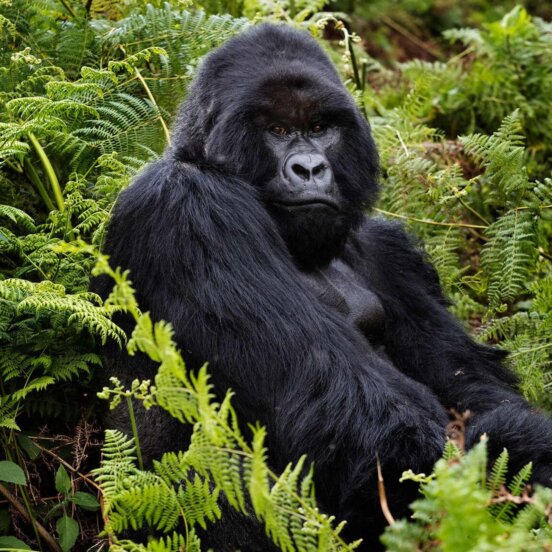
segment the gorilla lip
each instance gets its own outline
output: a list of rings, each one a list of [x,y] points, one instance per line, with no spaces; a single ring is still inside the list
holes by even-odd
[[[338,210],[337,204],[330,199],[326,198],[307,198],[303,199],[299,199],[295,201],[274,201],[273,204],[277,206],[286,208],[287,209],[296,209],[314,207],[328,207],[334,210]]]

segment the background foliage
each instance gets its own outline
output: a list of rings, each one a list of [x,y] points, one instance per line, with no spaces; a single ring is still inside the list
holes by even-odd
[[[240,511],[248,501],[282,550],[330,550],[351,548],[340,540],[337,523],[316,511],[310,478],[300,479],[301,466],[292,466],[283,474],[272,474],[265,462],[262,427],[243,437],[235,426],[230,395],[221,405],[213,403],[206,372],[190,376],[173,344],[169,325],[155,325],[136,306],[127,276],[110,269],[102,257],[96,270],[110,273],[117,283],[113,297],[105,303],[86,290],[114,200],[144,163],[159,156],[168,142],[171,120],[203,55],[247,26],[264,20],[285,21],[318,35],[372,126],[382,161],[382,196],[374,215],[401,219],[420,237],[437,268],[453,309],[478,339],[512,350],[510,361],[526,397],[540,407],[551,410],[552,294],[552,110],[552,30],[545,4],[522,7],[511,3],[410,1],[232,0],[181,1],[103,0],[0,0],[0,444],[5,460],[0,461],[0,548],[83,550],[110,545],[116,550],[199,550],[200,543],[193,529],[219,517],[217,498],[220,492]],[[421,482],[423,494],[414,507],[414,519],[394,524],[383,539],[390,550],[542,550],[552,546],[549,522],[552,498],[547,490],[527,493],[525,472],[504,488],[507,456],[503,456],[487,478],[484,443],[465,456],[450,447],[432,476],[409,475]],[[109,340],[144,351],[161,364],[155,390],[146,384],[103,392],[111,400],[141,399],[196,426],[192,448],[178,456],[166,455],[151,472],[140,466],[139,443],[112,432],[105,437],[103,465],[92,476],[87,472],[98,463],[102,434],[93,414],[98,411],[94,374],[100,362],[100,346]],[[130,309],[138,323],[130,343],[110,318],[120,309]],[[121,529],[151,525],[156,538],[146,545],[122,539]],[[191,402],[185,412],[172,394],[191,394],[206,407],[200,415]]]

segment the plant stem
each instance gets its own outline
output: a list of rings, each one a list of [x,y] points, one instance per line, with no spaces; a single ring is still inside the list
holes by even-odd
[[[296,13],[296,7],[295,0],[289,0],[289,10],[290,18],[292,19],[295,17]]]
[[[28,132],[28,136],[32,144],[42,163],[50,182],[50,183],[59,211],[63,212],[65,209],[65,204],[59,181],[52,165],[46,153],[36,137],[32,132]]]
[[[353,42],[350,37],[347,38],[347,44],[350,56],[353,72],[355,83],[357,90],[362,91],[362,85],[359,72],[358,65],[356,58],[356,55],[353,48]]]
[[[546,343],[541,345],[529,348],[524,349],[520,349],[514,352],[510,353],[509,357],[514,357],[526,354],[537,352],[541,350],[545,350],[552,347],[552,343]]]
[[[136,451],[138,464],[140,470],[144,470],[144,468],[138,434],[135,417],[131,396],[126,396],[131,426],[133,435],[136,447]]]
[[[469,205],[458,195],[457,196],[457,197],[462,206],[469,211],[483,222],[488,226],[491,224],[479,213]]]
[[[486,229],[487,226],[478,225],[463,223],[453,223],[433,221],[434,220],[416,218],[392,212],[377,208],[374,208],[374,210],[384,215],[420,223],[439,226],[470,228]]]
[[[60,1],[63,6],[72,17],[75,18],[76,16],[76,14],[70,4],[65,0],[60,0]]]
[[[7,498],[9,503],[20,513],[24,516],[24,518],[31,526],[35,535],[40,550],[42,551],[40,535],[38,528],[38,523],[35,517],[29,501],[27,495],[25,487],[19,484],[18,488],[25,505],[25,508],[17,501],[17,497],[13,496],[15,503],[11,501],[8,495],[9,491],[5,486],[0,490],[0,494],[3,494]],[[14,431],[10,430],[10,435],[7,439],[4,447],[5,449],[11,440],[14,444],[5,450],[7,459],[18,464],[18,465],[23,466],[24,464],[21,460],[19,448],[15,439]]]
[[[361,74],[360,74],[355,52],[353,46],[353,37],[344,26],[343,28],[343,32],[345,39],[347,49],[349,53],[352,67],[354,80],[356,89],[361,93],[361,110],[363,114],[365,119],[367,119],[367,115],[366,111],[364,95],[364,84],[361,80]],[[365,79],[364,75],[362,78]]]
[[[146,82],[137,68],[135,68],[135,72],[138,79],[142,85],[148,97],[157,110],[159,115],[158,114],[159,119],[164,131],[167,143],[169,146],[171,145],[170,134],[168,127],[165,122],[162,116],[158,105],[151,91]]]
[[[395,520],[389,508],[385,490],[384,479],[382,473],[381,465],[378,457],[376,457],[377,465],[378,489],[378,493],[380,502],[380,506],[383,514],[385,518],[389,525],[395,524]]]
[[[25,157],[24,163],[26,175],[32,183],[35,186],[48,210],[51,211],[55,209],[55,207],[42,182],[36,171],[30,161]]]
[[[361,74],[361,89],[363,93],[365,91],[366,83],[367,61],[363,61],[362,65]]]
[[[37,438],[31,437],[33,443],[44,453],[48,454],[61,464],[88,484],[96,489],[101,492],[101,487],[89,477],[80,472],[69,463],[62,458],[58,455],[40,444],[37,440]]]
[[[35,520],[31,518],[29,514],[17,499],[4,485],[0,484],[0,492],[7,500],[14,509],[29,523],[34,527],[41,537],[48,545],[51,550],[55,552],[61,552],[61,549],[57,543],[44,527]]]

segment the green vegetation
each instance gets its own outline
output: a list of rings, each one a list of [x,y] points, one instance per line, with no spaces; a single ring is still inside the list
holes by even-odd
[[[171,120],[203,55],[246,26],[266,19],[283,21],[309,29],[323,40],[353,94],[370,119],[382,161],[382,196],[375,215],[401,219],[422,239],[454,304],[451,308],[479,339],[513,351],[510,360],[528,400],[552,411],[552,244],[552,25],[513,3],[470,2],[443,15],[433,0],[394,2],[337,2],[329,6],[316,0],[236,0],[148,2],[141,0],[0,0],[0,459],[0,549],[85,550],[103,538],[116,550],[200,550],[194,529],[221,517],[216,501],[220,493],[240,512],[248,501],[281,550],[352,550],[354,545],[341,541],[339,523],[316,510],[310,473],[302,461],[278,475],[266,465],[263,428],[255,426],[247,436],[239,431],[229,395],[219,404],[212,398],[207,370],[189,374],[172,340],[170,325],[152,322],[136,305],[129,276],[109,266],[99,251],[115,198],[144,164],[157,157],[168,143]],[[532,493],[525,488],[530,466],[506,483],[507,451],[488,472],[484,442],[465,455],[450,445],[432,475],[404,474],[422,485],[412,519],[397,521],[383,538],[389,550],[551,550],[552,493],[544,488]],[[141,467],[139,440],[109,430],[104,439],[94,415],[100,406],[93,377],[100,362],[99,347],[109,341],[145,353],[161,364],[155,382],[138,382],[128,391],[117,383],[100,394],[111,402],[136,398],[195,427],[190,449],[162,457],[150,472]],[[115,279],[114,293],[105,303],[87,290],[92,268]],[[129,343],[111,317],[124,309],[136,319],[136,328]],[[138,545],[120,536],[123,529],[151,526],[151,543]],[[345,16],[362,39],[348,33],[340,22]]]

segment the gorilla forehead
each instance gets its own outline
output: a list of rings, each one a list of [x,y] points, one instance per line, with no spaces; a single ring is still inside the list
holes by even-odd
[[[305,69],[310,67],[314,72],[337,85],[341,84],[338,74],[333,66],[314,38],[305,32],[301,32],[283,25],[262,24],[249,29],[240,35],[231,39],[225,44],[207,56],[201,72],[214,73],[218,81],[227,84],[232,83],[239,86],[241,81],[245,78],[254,78],[264,74],[274,74],[276,66],[285,67],[301,72]]]
[[[260,119],[261,124],[278,122],[289,127],[301,129],[306,127],[315,120],[330,117],[335,120],[340,115],[340,122],[345,123],[347,119],[346,112],[355,109],[347,93],[340,87],[326,84],[316,75],[312,75],[309,71],[291,74],[287,71],[273,74],[248,90],[244,90],[244,96],[235,102],[240,106],[247,105],[247,109]]]
[[[231,109],[233,105],[256,107],[259,99],[266,98],[278,106],[291,105],[290,91],[294,91],[296,95],[292,100],[299,101],[303,108],[328,100],[333,95],[342,106],[344,101],[349,103],[349,98],[335,69],[316,41],[308,34],[294,30],[288,27],[264,24],[252,28],[229,41],[224,45],[207,56],[197,76],[196,83],[203,93],[203,100],[209,104],[211,109],[216,106],[223,111]],[[266,103],[260,107],[268,107]]]
[[[255,105],[251,105],[252,109],[257,116],[256,122],[262,126],[272,123],[277,123],[282,124],[288,128],[303,128],[307,126],[312,117],[313,112],[317,111],[317,103],[309,92],[288,88],[278,87],[272,90],[266,90],[261,97],[261,100]]]

